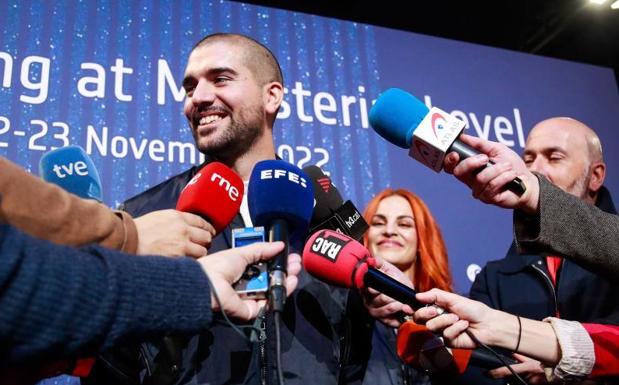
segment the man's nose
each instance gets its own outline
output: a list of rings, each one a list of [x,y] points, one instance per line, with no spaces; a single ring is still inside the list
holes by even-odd
[[[192,95],[192,101],[194,105],[198,105],[206,103],[207,104],[212,104],[215,99],[214,87],[205,79],[201,79],[196,86]]]
[[[547,177],[547,163],[543,158],[538,156],[531,162],[527,165],[529,171],[536,172]]]

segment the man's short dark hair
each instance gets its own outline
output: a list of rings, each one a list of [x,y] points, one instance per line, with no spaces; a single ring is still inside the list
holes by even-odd
[[[231,33],[214,33],[203,38],[193,47],[192,51],[211,42],[224,40],[243,46],[246,50],[244,61],[245,64],[252,72],[259,85],[263,85],[272,82],[278,82],[283,85],[283,77],[280,65],[272,52],[264,45],[254,39],[244,35]]]

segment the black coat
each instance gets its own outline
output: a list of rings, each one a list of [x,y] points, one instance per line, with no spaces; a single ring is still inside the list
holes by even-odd
[[[518,254],[514,243],[504,259],[489,262],[478,275],[470,290],[470,298],[481,301],[493,308],[524,317],[539,320],[558,314],[564,319],[592,323],[619,324],[619,283],[598,275],[567,259],[563,259],[557,275],[556,288],[550,279],[544,255]],[[608,190],[603,187],[596,205],[601,209],[610,213],[617,214]],[[479,378],[479,383],[484,382]]]
[[[259,384],[261,379],[261,349],[265,352],[268,383],[274,383],[275,373],[274,338],[271,318],[267,316],[266,329],[270,335],[265,344],[248,342],[220,319],[212,328],[196,336],[172,336],[146,343],[138,347],[124,347],[101,358],[90,378],[82,383],[89,384],[123,383],[128,384]],[[354,382],[355,377],[360,380],[363,370],[355,367],[349,358],[350,320],[346,313],[348,290],[333,287],[319,281],[302,271],[299,277],[299,286],[287,301],[283,316],[282,333],[282,363],[287,384],[337,384]],[[135,217],[156,210],[174,208],[180,192],[200,168],[195,167],[170,179],[125,202],[123,208]],[[231,228],[243,227],[242,220],[238,214],[233,223],[213,239],[209,253],[231,248]]]

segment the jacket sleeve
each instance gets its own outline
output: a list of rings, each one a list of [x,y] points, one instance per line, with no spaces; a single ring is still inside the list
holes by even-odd
[[[33,236],[60,244],[78,246],[94,243],[129,253],[136,253],[138,237],[135,224],[130,215],[119,211],[115,212],[100,203],[82,199],[36,177],[4,158],[0,156],[0,223],[8,223]]]
[[[154,256],[134,257],[97,246],[81,250],[33,238],[8,225],[0,225],[0,310],[0,362],[15,362],[43,357],[57,359],[76,354],[92,354],[108,348],[122,340],[134,340],[166,332],[197,333],[207,328],[212,319],[209,282],[200,265],[190,258],[172,259]]]
[[[617,357],[617,351],[619,351],[619,326],[615,325],[593,324],[583,324],[593,343],[595,354],[595,361],[591,373],[591,377],[596,377],[619,376],[619,357]]]
[[[616,279],[619,275],[619,217],[605,212],[561,190],[554,186],[544,178],[538,176],[540,183],[540,190],[539,213],[535,215],[528,215],[518,210],[514,210],[514,224],[517,244],[520,251],[533,254],[546,252],[561,255],[599,274]]]

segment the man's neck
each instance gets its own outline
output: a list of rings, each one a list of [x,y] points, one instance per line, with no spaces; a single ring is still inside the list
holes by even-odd
[[[275,154],[275,149],[272,136],[271,131],[266,131],[264,135],[255,142],[249,150],[231,162],[228,166],[232,168],[244,181],[248,181],[251,175],[251,173],[256,163],[265,160],[271,160],[276,159]]]

